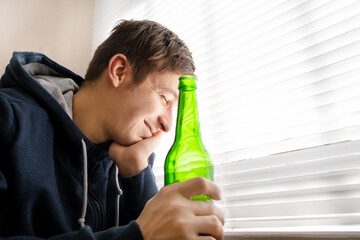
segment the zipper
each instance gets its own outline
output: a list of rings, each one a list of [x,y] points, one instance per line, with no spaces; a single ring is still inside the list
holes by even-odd
[[[91,195],[90,190],[90,184],[88,184],[88,199],[91,205],[94,207],[95,211],[95,226],[93,229],[94,232],[100,231],[102,229],[103,223],[103,217],[102,213],[101,206],[97,200]],[[94,161],[97,162],[97,158],[98,159],[96,151],[95,152],[94,157]],[[81,173],[82,176],[84,173],[84,168],[82,168]]]
[[[102,226],[102,224],[103,220],[101,207],[97,200],[90,194],[90,187],[88,184],[88,199],[90,203],[93,207],[95,210],[95,228],[93,228],[94,232],[97,231],[99,231]],[[84,173],[84,169],[82,169],[81,172],[81,177]]]
[[[95,210],[95,225],[94,232],[101,230],[102,226],[103,219],[102,214],[101,207],[97,200],[96,200],[90,195],[89,194],[89,199],[91,204],[94,206]]]

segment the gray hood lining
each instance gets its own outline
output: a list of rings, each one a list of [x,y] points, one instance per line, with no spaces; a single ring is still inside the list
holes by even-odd
[[[70,78],[66,78],[62,77],[56,71],[45,65],[40,63],[28,63],[30,64],[23,65],[24,69],[48,91],[57,101],[62,107],[67,114],[72,118],[72,102],[74,94],[79,90],[79,86],[75,82],[75,81]]]

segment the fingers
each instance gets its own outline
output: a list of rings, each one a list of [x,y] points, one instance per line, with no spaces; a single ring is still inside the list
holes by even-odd
[[[223,226],[225,223],[225,219],[223,211],[214,204],[215,203],[204,201],[192,201],[191,203],[191,207],[193,211],[196,216],[205,216],[212,215],[216,216]]]
[[[201,177],[197,177],[183,182],[177,183],[170,185],[169,186],[176,188],[179,193],[185,197],[190,199],[192,197],[198,196],[203,194],[209,196],[213,199],[216,200],[220,200],[221,198],[221,194],[220,190],[217,185],[209,180],[206,179]]]
[[[149,156],[160,142],[161,135],[159,134],[152,137],[138,142],[133,144],[129,146],[123,146],[114,141],[110,146],[108,152],[110,158],[116,163],[119,169],[119,174],[124,177],[134,176],[138,174],[148,166],[148,158]]]
[[[210,236],[198,236],[198,237],[194,239],[198,240],[216,240],[214,237]]]
[[[199,201],[193,201],[189,199],[193,196],[196,196],[204,194],[208,195],[214,199],[220,199],[220,189],[212,182],[200,177],[183,182],[173,184],[163,187],[155,197],[148,201],[138,219],[136,220],[145,239],[180,239],[219,240],[223,239],[223,234],[224,216],[221,210],[213,202]]]
[[[163,132],[158,132],[151,137],[143,140],[137,143],[146,149],[146,152],[150,153],[154,151],[156,147],[158,147],[161,142],[161,139],[163,135]]]
[[[162,134],[163,133],[159,132],[153,135],[155,136],[140,141],[128,146],[124,146],[116,142],[112,143],[109,148],[109,155],[111,159],[117,163],[120,169],[120,165],[130,164],[129,161],[131,161],[131,164],[135,164],[141,163],[141,165],[147,165],[147,160],[149,156],[160,143]]]
[[[223,234],[224,236],[223,230],[223,226],[221,222],[220,222],[218,218],[212,215],[213,216],[205,216],[197,217],[196,223],[197,227],[196,225],[197,230],[201,236],[204,236],[209,235],[215,238],[216,239],[223,239]]]

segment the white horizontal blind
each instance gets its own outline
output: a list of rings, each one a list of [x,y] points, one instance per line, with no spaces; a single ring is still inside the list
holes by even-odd
[[[215,162],[215,180],[223,190],[223,199],[218,205],[223,208],[227,216],[225,228],[228,233],[244,233],[266,231],[360,231],[360,32],[360,1],[350,0],[343,1],[267,0],[231,1],[199,0],[147,1],[95,0],[93,49],[107,37],[115,22],[120,19],[150,19],[161,23],[175,32],[184,40],[192,51],[197,68],[199,109],[203,139]],[[163,161],[172,143],[174,131],[163,140],[163,146],[158,149],[155,170],[159,187],[163,186]]]

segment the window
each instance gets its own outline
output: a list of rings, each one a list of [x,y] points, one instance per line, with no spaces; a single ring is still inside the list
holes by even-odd
[[[360,1],[253,0],[249,1],[182,0],[164,1],[157,0],[147,1],[105,1],[95,0],[93,49],[107,37],[115,22],[120,19],[149,19],[161,23],[179,35],[187,44],[193,53],[198,75],[198,99],[202,136],[215,164],[215,180],[222,189],[224,200],[216,204],[223,208],[227,216],[225,230],[227,235],[238,235],[257,232],[283,232],[336,231],[355,232],[360,230],[360,45]],[[163,140],[162,148],[158,149],[155,170],[159,186],[163,186],[163,161],[174,137],[173,132]]]

